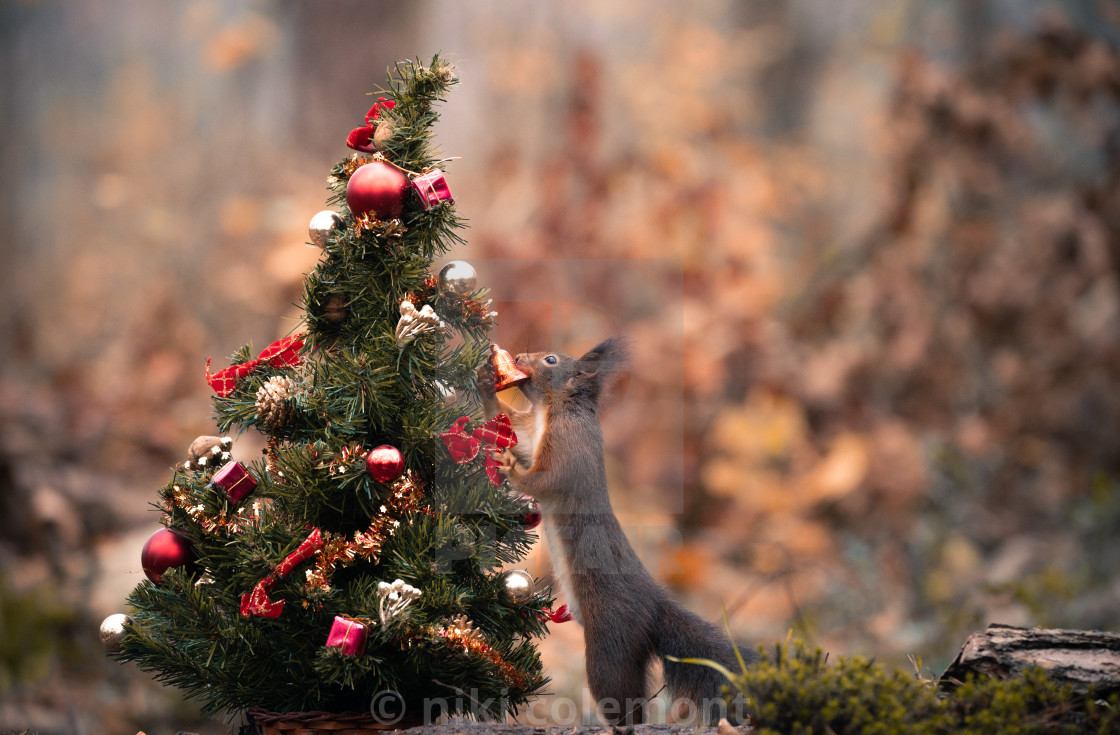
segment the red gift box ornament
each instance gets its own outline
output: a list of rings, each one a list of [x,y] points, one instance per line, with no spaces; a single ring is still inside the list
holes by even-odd
[[[344,655],[361,656],[364,651],[369,631],[368,626],[358,621],[341,616],[335,616],[326,644],[327,647],[338,647]]]
[[[454,203],[454,199],[446,182],[444,174],[441,170],[435,169],[421,175],[414,177],[411,183],[416,192],[425,211],[429,211],[438,206],[444,201]]]
[[[226,491],[227,497],[230,503],[235,505],[253,492],[256,488],[258,483],[241,464],[235,461],[230,461],[219,469],[210,479],[213,483]]]

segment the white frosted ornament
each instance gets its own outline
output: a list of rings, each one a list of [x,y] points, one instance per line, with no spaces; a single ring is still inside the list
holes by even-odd
[[[402,346],[416,337],[437,330],[447,330],[446,326],[430,305],[424,305],[421,309],[417,310],[412,302],[406,299],[402,301],[399,308],[400,316],[398,323],[395,329],[395,337],[398,343]]]
[[[392,584],[383,581],[378,583],[377,593],[379,600],[379,615],[383,625],[391,625],[411,603],[422,595],[422,591],[406,583],[400,579],[396,579]]]

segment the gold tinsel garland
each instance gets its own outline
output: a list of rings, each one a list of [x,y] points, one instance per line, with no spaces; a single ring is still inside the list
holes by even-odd
[[[340,169],[337,173],[342,174],[347,180],[359,168],[375,160],[382,160],[385,158],[379,154],[375,156],[364,156],[357,154],[351,154],[344,164],[341,165]]]
[[[400,516],[410,512],[424,512],[419,503],[423,492],[412,473],[407,471],[393,486],[390,495],[365,531],[356,532],[351,542],[336,534],[324,533],[322,546],[316,551],[312,568],[307,571],[305,590],[329,589],[332,575],[336,568],[350,563],[359,558],[377,563],[383,545],[400,525]],[[447,642],[465,654],[477,656],[490,662],[513,688],[524,689],[527,684],[526,676],[489,645],[487,638],[465,615],[459,615],[440,624],[402,630],[407,646],[420,638]],[[244,506],[231,516],[224,512],[214,515],[206,514],[201,504],[196,504],[182,487],[177,484],[172,486],[168,499],[168,505],[182,510],[207,532],[228,534],[239,532],[244,524],[258,522],[260,514],[260,503],[255,501],[248,517]],[[344,471],[344,466],[354,461],[364,461],[367,451],[358,447],[344,448],[329,464],[331,474]],[[270,463],[269,470],[278,481],[283,477]],[[377,623],[366,618],[353,618],[372,627]]]
[[[524,689],[527,684],[526,676],[510,663],[499,653],[492,648],[483,634],[474,628],[472,623],[462,615],[440,626],[425,626],[421,629],[421,634],[431,639],[443,640],[463,649],[463,653],[475,655],[492,663],[511,686],[517,689]]]
[[[260,501],[254,501],[251,508],[243,506],[235,511],[232,515],[224,511],[215,515],[207,514],[203,505],[195,502],[180,485],[174,484],[167,499],[168,510],[177,508],[185,512],[193,521],[201,526],[207,533],[221,533],[225,534],[238,533],[244,524],[258,522],[260,515]],[[251,511],[251,515],[247,515],[247,511]]]
[[[395,218],[385,221],[378,219],[372,211],[353,217],[356,236],[360,237],[364,231],[372,231],[377,238],[383,241],[399,240],[407,230],[400,219]]]
[[[359,558],[374,563],[378,562],[382,546],[400,524],[399,518],[406,513],[419,510],[419,500],[423,492],[410,471],[396,481],[389,496],[365,531],[356,532],[351,542],[333,534],[325,534],[324,543],[315,556],[312,568],[307,571],[306,591],[329,589],[333,573],[336,568],[350,563]],[[345,462],[356,456],[361,457],[361,449],[352,450],[344,449],[342,461]]]

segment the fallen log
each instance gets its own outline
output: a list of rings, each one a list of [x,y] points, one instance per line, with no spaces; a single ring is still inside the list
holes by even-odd
[[[1076,693],[1084,693],[1092,686],[1096,696],[1102,697],[1120,691],[1120,633],[1059,629],[1023,628],[994,624],[983,631],[970,635],[958,655],[941,676],[941,685],[950,688],[963,682],[970,672],[1001,678],[1013,677],[1032,667],[1042,667],[1055,680],[1069,683]]]

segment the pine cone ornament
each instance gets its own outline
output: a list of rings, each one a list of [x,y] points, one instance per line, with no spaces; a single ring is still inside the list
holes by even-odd
[[[256,393],[256,408],[257,416],[264,427],[271,432],[284,427],[291,419],[293,411],[290,399],[296,395],[297,385],[293,379],[285,376],[273,376]]]

